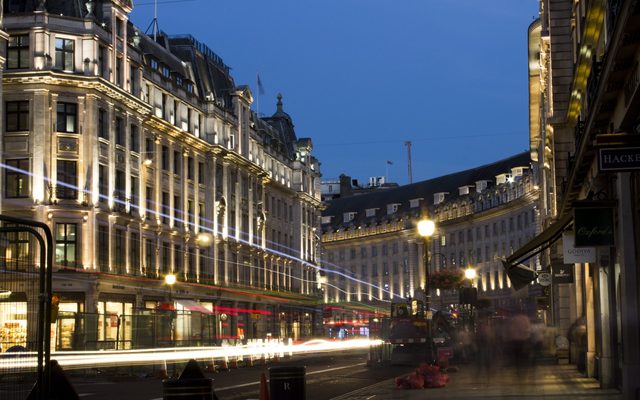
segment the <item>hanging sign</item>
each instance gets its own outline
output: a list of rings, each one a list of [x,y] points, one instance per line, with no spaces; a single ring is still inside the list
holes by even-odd
[[[574,202],[574,228],[575,238],[574,247],[614,246],[614,227],[613,208],[609,206],[600,205],[599,202],[586,201],[584,202]]]
[[[565,264],[596,262],[596,247],[575,247],[575,237],[573,232],[567,231],[563,233],[562,241],[563,249],[563,260]]]
[[[574,283],[574,277],[573,273],[574,267],[572,264],[567,264],[559,263],[552,265],[552,282],[555,286],[555,284],[569,283]]]
[[[640,169],[640,147],[619,147],[617,148],[599,148],[599,170],[603,172],[636,171]]]

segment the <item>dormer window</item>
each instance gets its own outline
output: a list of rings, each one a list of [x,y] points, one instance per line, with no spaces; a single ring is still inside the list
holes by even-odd
[[[398,203],[394,203],[392,204],[388,204],[387,207],[387,215],[391,215],[397,212],[398,208],[400,204]]]
[[[504,184],[504,183],[511,182],[511,174],[505,173],[497,175],[496,176],[496,183],[497,185]]]
[[[181,87],[183,86],[183,78],[181,76],[177,75],[176,78],[176,84]]]
[[[170,70],[166,65],[162,65],[161,68],[161,73],[163,77],[168,78],[170,77]]]
[[[484,191],[488,186],[488,182],[490,181],[484,180],[478,180],[480,181],[476,181],[476,192],[480,193]]]
[[[186,87],[187,92],[191,94],[192,93],[194,92],[194,86],[192,82],[187,82]]]
[[[151,59],[150,62],[150,66],[152,70],[158,70],[159,66],[158,61],[154,59]]]
[[[470,185],[466,185],[458,188],[459,190],[459,195],[461,196],[470,194],[472,190],[475,186]]]
[[[351,221],[355,218],[356,212],[348,212],[343,214],[343,219],[344,223],[347,223]]]
[[[365,213],[366,217],[375,217],[377,209],[378,208],[368,208],[370,209],[366,209]]]
[[[410,202],[410,208],[418,208],[420,205],[421,200],[423,200],[423,198],[418,198],[416,199],[411,199]]]
[[[434,193],[434,205],[437,205],[441,203],[445,200],[445,196],[449,193],[447,192],[437,192],[439,193]]]
[[[327,224],[331,223],[332,216],[322,216],[321,220],[321,224]]]

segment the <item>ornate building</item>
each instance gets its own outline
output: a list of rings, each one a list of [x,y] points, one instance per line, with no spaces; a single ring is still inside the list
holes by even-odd
[[[570,359],[588,376],[598,378],[603,388],[620,387],[626,400],[638,397],[640,369],[640,336],[638,326],[640,315],[640,275],[638,271],[640,236],[640,149],[639,81],[640,42],[638,32],[640,17],[640,2],[629,0],[541,0],[540,18],[529,27],[529,57],[531,136],[532,159],[540,166],[542,190],[540,208],[544,231],[516,253],[521,258],[549,247],[543,254],[544,264],[551,267],[555,279],[561,271],[570,272],[568,278],[553,283],[554,323],[559,333],[570,340]],[[560,234],[565,231],[574,237],[570,240]],[[585,257],[572,257],[578,251]]]
[[[317,224],[320,204],[319,162],[313,157],[311,139],[297,139],[291,117],[284,112],[281,95],[274,116],[260,119],[250,108],[254,98],[249,87],[236,85],[227,65],[213,51],[193,37],[159,35],[154,39],[141,32],[127,20],[133,6],[131,0],[68,1],[4,1],[4,27],[9,34],[3,83],[2,164],[2,214],[47,222],[55,236],[54,294],[61,299],[56,341],[58,348],[137,347],[171,342],[175,344],[213,343],[222,338],[302,337],[311,335],[317,323]],[[6,267],[36,247],[16,234],[1,246]],[[171,331],[155,327],[171,319]],[[166,284],[165,275],[176,275],[176,284]]]
[[[325,325],[351,328],[365,324],[367,312],[388,313],[390,300],[421,296],[424,290],[425,270],[423,263],[424,241],[417,235],[416,224],[418,220],[427,215],[436,222],[436,232],[429,242],[430,272],[445,268],[465,268],[471,264],[479,274],[474,284],[479,289],[480,297],[491,301],[494,309],[526,306],[512,300],[510,282],[506,279],[500,260],[534,236],[537,228],[537,213],[535,208],[538,192],[528,153],[522,153],[490,164],[413,184],[365,194],[331,200],[323,214],[322,226],[323,262],[327,283],[324,295],[325,303],[339,303],[340,309],[334,307],[332,313],[325,314]],[[453,303],[458,303],[458,294],[454,291],[440,292],[431,287],[432,308],[447,309]],[[534,299],[539,293],[527,290],[522,297]],[[538,268],[537,261],[531,260],[531,267]]]

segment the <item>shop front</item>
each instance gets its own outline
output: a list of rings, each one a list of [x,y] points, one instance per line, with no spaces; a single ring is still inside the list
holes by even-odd
[[[26,294],[14,292],[4,298],[0,297],[0,352],[5,352],[10,349],[19,346],[25,348],[27,347],[27,299]]]
[[[134,296],[127,295],[101,294],[97,304],[98,318],[97,349],[132,349],[133,324],[132,323],[135,300]]]

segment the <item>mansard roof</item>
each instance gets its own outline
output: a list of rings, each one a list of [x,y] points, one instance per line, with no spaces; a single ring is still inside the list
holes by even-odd
[[[526,151],[495,162],[466,170],[395,188],[370,192],[365,194],[349,196],[331,200],[321,215],[326,216],[333,216],[332,221],[325,226],[339,227],[344,224],[343,219],[343,214],[349,212],[357,212],[356,217],[353,223],[366,222],[370,219],[375,220],[381,216],[365,218],[365,210],[375,208],[385,211],[388,204],[398,204],[398,213],[409,212],[413,211],[419,214],[424,207],[433,208],[434,194],[443,192],[448,193],[445,202],[458,197],[458,188],[465,185],[472,185],[479,180],[488,180],[495,181],[495,176],[506,172],[510,172],[512,168],[531,165],[530,154]],[[425,199],[421,202],[420,208],[410,209],[410,200],[419,198]]]
[[[294,125],[290,116],[283,110],[282,95],[278,94],[277,110],[271,117],[263,118],[263,120],[273,127],[278,132],[278,136],[276,139],[280,141],[284,147],[284,151],[290,159],[295,159],[295,145],[297,141],[297,137],[295,133]]]

